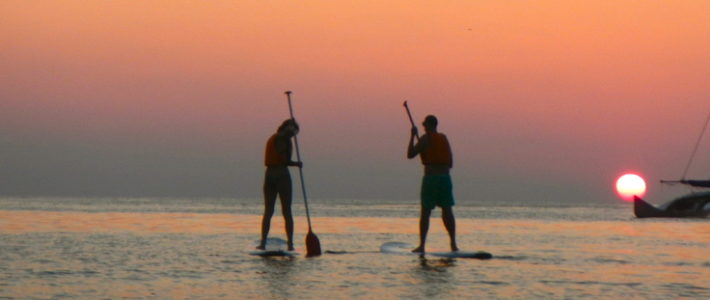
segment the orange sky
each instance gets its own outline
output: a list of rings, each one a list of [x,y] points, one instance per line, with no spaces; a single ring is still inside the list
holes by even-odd
[[[16,178],[0,186],[8,194],[146,193],[171,195],[174,182],[202,182],[190,190],[199,195],[258,196],[264,140],[287,115],[283,90],[293,90],[297,116],[303,125],[302,140],[308,175],[322,197],[416,197],[420,169],[416,162],[404,160],[408,124],[400,103],[408,98],[418,120],[432,112],[441,118],[441,130],[450,136],[456,157],[454,176],[460,198],[559,198],[575,192],[594,199],[615,197],[612,190],[617,174],[632,169],[652,179],[679,177],[710,107],[710,18],[710,1],[314,1],[144,1],[118,2],[54,1],[3,1],[0,5],[0,132],[4,148],[2,173]],[[690,175],[710,177],[709,143],[705,143]],[[60,168],[71,168],[81,162],[61,183],[52,183]],[[107,182],[128,175],[136,178],[116,187]],[[85,177],[95,179],[94,189],[77,188]],[[654,197],[654,186],[649,184],[649,197]],[[142,188],[130,191],[140,181]]]

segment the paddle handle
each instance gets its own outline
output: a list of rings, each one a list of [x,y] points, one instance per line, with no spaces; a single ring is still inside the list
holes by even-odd
[[[299,169],[299,175],[304,201],[306,211],[307,219],[309,229],[309,233],[311,230],[311,223],[308,203],[307,200],[307,195],[302,168],[301,164],[298,169]],[[289,106],[289,110],[291,118],[295,121],[291,100],[291,91],[286,91],[285,93],[287,96]],[[297,134],[293,136],[296,150],[296,154],[298,162],[302,162],[301,160]]]
[[[407,101],[405,100],[403,104],[405,108],[411,124],[413,126],[411,127],[416,127],[415,123],[412,117],[411,112],[408,105]],[[416,136],[417,140],[419,140],[419,136],[417,132]]]

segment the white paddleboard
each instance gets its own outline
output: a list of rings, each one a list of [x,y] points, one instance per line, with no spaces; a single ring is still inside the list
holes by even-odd
[[[415,247],[409,243],[397,242],[387,242],[382,244],[380,248],[380,252],[385,253],[391,254],[414,255],[421,255],[438,257],[451,258],[462,258],[485,259],[491,259],[493,254],[483,251],[477,251],[473,252],[469,251],[439,251],[420,253],[411,252]]]
[[[248,253],[251,255],[266,257],[280,256],[287,257],[299,256],[299,253],[295,251],[288,251],[287,241],[279,238],[267,238],[265,250],[253,249],[258,245],[260,240],[255,241],[254,246],[253,244],[252,249]]]

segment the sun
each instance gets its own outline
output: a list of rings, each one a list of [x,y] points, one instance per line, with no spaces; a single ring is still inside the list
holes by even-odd
[[[645,193],[646,189],[646,185],[644,179],[638,175],[632,173],[628,173],[619,177],[616,182],[616,190],[620,197],[627,201],[632,201],[634,196],[642,197]]]

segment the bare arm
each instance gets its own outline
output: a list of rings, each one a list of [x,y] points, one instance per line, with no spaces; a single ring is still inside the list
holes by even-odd
[[[289,138],[279,136],[277,139],[275,144],[276,150],[285,162],[287,166],[295,166],[302,167],[302,162],[298,162],[292,161],[291,157],[292,155],[291,151],[292,147],[291,146],[291,142]]]
[[[419,140],[415,145],[414,143],[414,139],[417,133],[417,131],[416,127],[412,127],[411,133],[408,146],[407,156],[410,160],[411,159],[415,157],[423,151],[428,145],[428,137],[426,134],[419,139]]]
[[[450,144],[448,141],[448,139],[446,139],[446,141],[449,157],[450,157],[449,168],[452,168],[453,166],[453,155]]]

